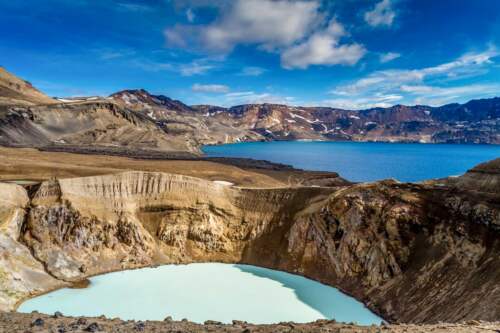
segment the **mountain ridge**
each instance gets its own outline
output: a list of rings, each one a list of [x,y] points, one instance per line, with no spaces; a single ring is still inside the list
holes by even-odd
[[[190,105],[163,95],[154,95],[143,89],[132,89],[122,90],[105,97],[51,98],[4,69],[0,73],[0,144],[10,146],[24,146],[35,147],[55,145],[92,145],[110,147],[125,147],[166,151],[184,151],[199,153],[202,145],[233,143],[237,142],[291,140],[398,142],[500,144],[500,97],[472,100],[464,104],[452,103],[440,107],[395,105],[387,108],[373,108],[362,110],[349,110],[327,107],[306,107],[267,103],[236,105],[228,108],[214,105]],[[135,120],[123,122],[124,118]]]

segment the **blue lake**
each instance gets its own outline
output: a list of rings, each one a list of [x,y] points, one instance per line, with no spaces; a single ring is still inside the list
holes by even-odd
[[[241,157],[265,160],[287,164],[301,169],[338,172],[342,177],[352,181],[373,181],[382,179],[393,178],[403,181],[419,181],[463,174],[469,169],[480,163],[500,157],[500,145],[426,144],[344,142],[310,142],[291,141],[287,142],[262,142],[242,143],[213,146],[206,146],[202,149],[208,156],[227,157]]]
[[[91,278],[90,287],[83,289],[62,289],[32,299],[22,303],[18,311],[28,313],[35,310],[52,315],[56,310],[71,316],[94,316],[105,315],[110,318],[118,317],[130,320],[162,320],[167,316],[172,316],[176,321],[185,318],[200,323],[210,319],[228,323],[235,319],[261,324],[285,321],[308,322],[320,319],[334,319],[346,322],[356,322],[363,325],[378,324],[383,320],[371,312],[361,303],[334,288],[297,275],[253,266],[212,263],[201,264],[170,265],[111,273]]]

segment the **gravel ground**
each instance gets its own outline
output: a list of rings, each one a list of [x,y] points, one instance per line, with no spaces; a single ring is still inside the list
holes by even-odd
[[[124,321],[117,319],[108,319],[103,316],[98,318],[66,317],[57,313],[52,316],[45,315],[34,312],[30,314],[10,313],[0,313],[0,332],[11,333],[43,333],[89,332],[126,333],[130,332],[181,333],[216,332],[247,333],[253,332],[266,333],[296,332],[367,333],[389,332],[400,333],[421,333],[425,332],[442,333],[471,333],[475,332],[490,333],[500,333],[500,322],[492,323],[476,321],[470,321],[466,323],[454,324],[447,324],[443,323],[431,325],[397,325],[371,326],[365,327],[325,320],[319,320],[313,323],[301,324],[287,322],[273,325],[254,325],[244,322],[235,321],[231,324],[227,325],[212,321],[207,321],[204,325],[192,323],[187,321],[173,321],[167,317],[164,322],[156,321]]]

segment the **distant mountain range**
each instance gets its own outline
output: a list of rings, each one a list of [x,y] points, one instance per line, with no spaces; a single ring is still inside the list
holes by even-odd
[[[19,79],[0,67],[0,144],[21,146],[74,145],[88,145],[108,147],[123,147],[170,151],[183,151],[198,152],[201,145],[210,144],[268,140],[328,140],[451,143],[469,143],[500,144],[500,98],[473,100],[464,104],[450,104],[439,107],[397,105],[387,108],[375,108],[363,110],[347,110],[325,107],[303,107],[273,104],[248,104],[228,108],[210,105],[189,105],[162,95],[153,95],[144,90],[124,90],[106,97],[50,98],[39,91],[26,81]]]

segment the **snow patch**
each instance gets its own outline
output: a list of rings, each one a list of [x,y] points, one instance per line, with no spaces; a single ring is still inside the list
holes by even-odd
[[[290,114],[292,117],[293,118],[298,118],[303,120],[309,123],[314,123],[314,121],[312,121],[302,116],[298,115],[294,113],[290,113]]]

